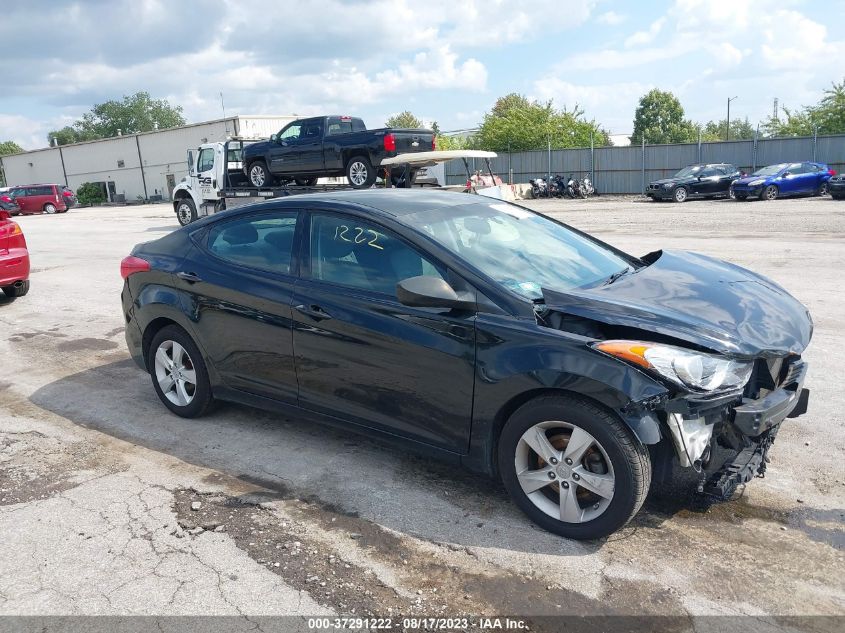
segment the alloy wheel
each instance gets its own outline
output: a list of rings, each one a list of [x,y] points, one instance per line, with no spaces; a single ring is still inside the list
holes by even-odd
[[[774,185],[770,185],[765,188],[764,193],[764,198],[767,200],[775,200],[778,195],[778,188]]]
[[[185,348],[175,341],[165,339],[156,350],[154,366],[156,378],[161,391],[170,402],[180,407],[189,405],[193,400],[196,393],[196,373],[193,362]]]
[[[254,165],[250,171],[250,180],[254,186],[261,187],[265,185],[266,179],[266,174],[263,166],[259,165]]]
[[[45,204],[44,211],[48,214],[54,214],[57,210],[55,206],[51,204],[47,204],[46,206]]]
[[[675,190],[674,195],[675,200],[680,203],[685,201],[687,197],[687,191],[684,187],[680,187]]]
[[[606,451],[592,435],[580,427],[561,421],[545,421],[530,427],[521,437],[516,448],[514,464],[519,484],[529,500],[540,510],[549,516],[565,523],[575,524],[588,522],[600,516],[607,510],[614,495],[615,479],[612,463]]]
[[[349,176],[352,183],[357,186],[361,186],[366,182],[368,175],[367,167],[361,161],[355,161],[350,165]]]

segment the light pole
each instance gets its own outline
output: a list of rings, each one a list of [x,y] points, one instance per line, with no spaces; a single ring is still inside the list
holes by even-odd
[[[728,98],[727,103],[727,108],[726,131],[726,141],[730,139],[730,105],[732,101],[739,97],[735,96],[731,98]]]

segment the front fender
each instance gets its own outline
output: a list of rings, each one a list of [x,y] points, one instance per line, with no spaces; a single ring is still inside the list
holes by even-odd
[[[495,448],[502,425],[513,410],[536,395],[552,392],[569,392],[591,399],[616,412],[643,444],[659,443],[661,437],[658,419],[651,411],[668,397],[668,389],[646,374],[617,360],[594,351],[587,345],[592,339],[539,326],[529,319],[519,320],[512,317],[486,314],[477,318],[477,341],[476,378],[470,448],[466,461],[469,468],[493,473]]]

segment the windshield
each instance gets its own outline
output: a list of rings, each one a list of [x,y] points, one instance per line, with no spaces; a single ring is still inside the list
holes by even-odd
[[[690,166],[683,168],[675,174],[674,178],[679,178],[691,176],[696,174],[703,169],[703,165],[697,165],[693,166]]]
[[[787,164],[777,164],[764,167],[754,172],[752,175],[757,176],[764,176],[775,175],[787,167]]]
[[[414,225],[430,235],[440,244],[488,276],[518,294],[529,299],[541,299],[543,287],[560,291],[593,285],[628,267],[628,262],[608,249],[547,218],[514,205],[502,202],[483,202],[420,212],[408,216]]]

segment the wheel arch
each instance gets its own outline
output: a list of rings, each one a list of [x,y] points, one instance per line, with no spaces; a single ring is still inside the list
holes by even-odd
[[[489,431],[487,446],[485,452],[494,475],[498,475],[498,445],[504,426],[513,414],[521,407],[531,401],[542,397],[555,396],[569,397],[584,400],[595,406],[620,419],[642,445],[658,444],[662,437],[659,420],[653,415],[631,416],[625,416],[621,412],[600,399],[584,393],[557,387],[539,387],[516,394],[503,404],[496,413]]]
[[[156,334],[167,326],[174,325],[184,329],[182,325],[168,317],[157,317],[147,324],[142,333],[142,343],[141,347],[145,366],[148,372],[151,371],[147,361],[148,357],[149,349],[151,343]]]

